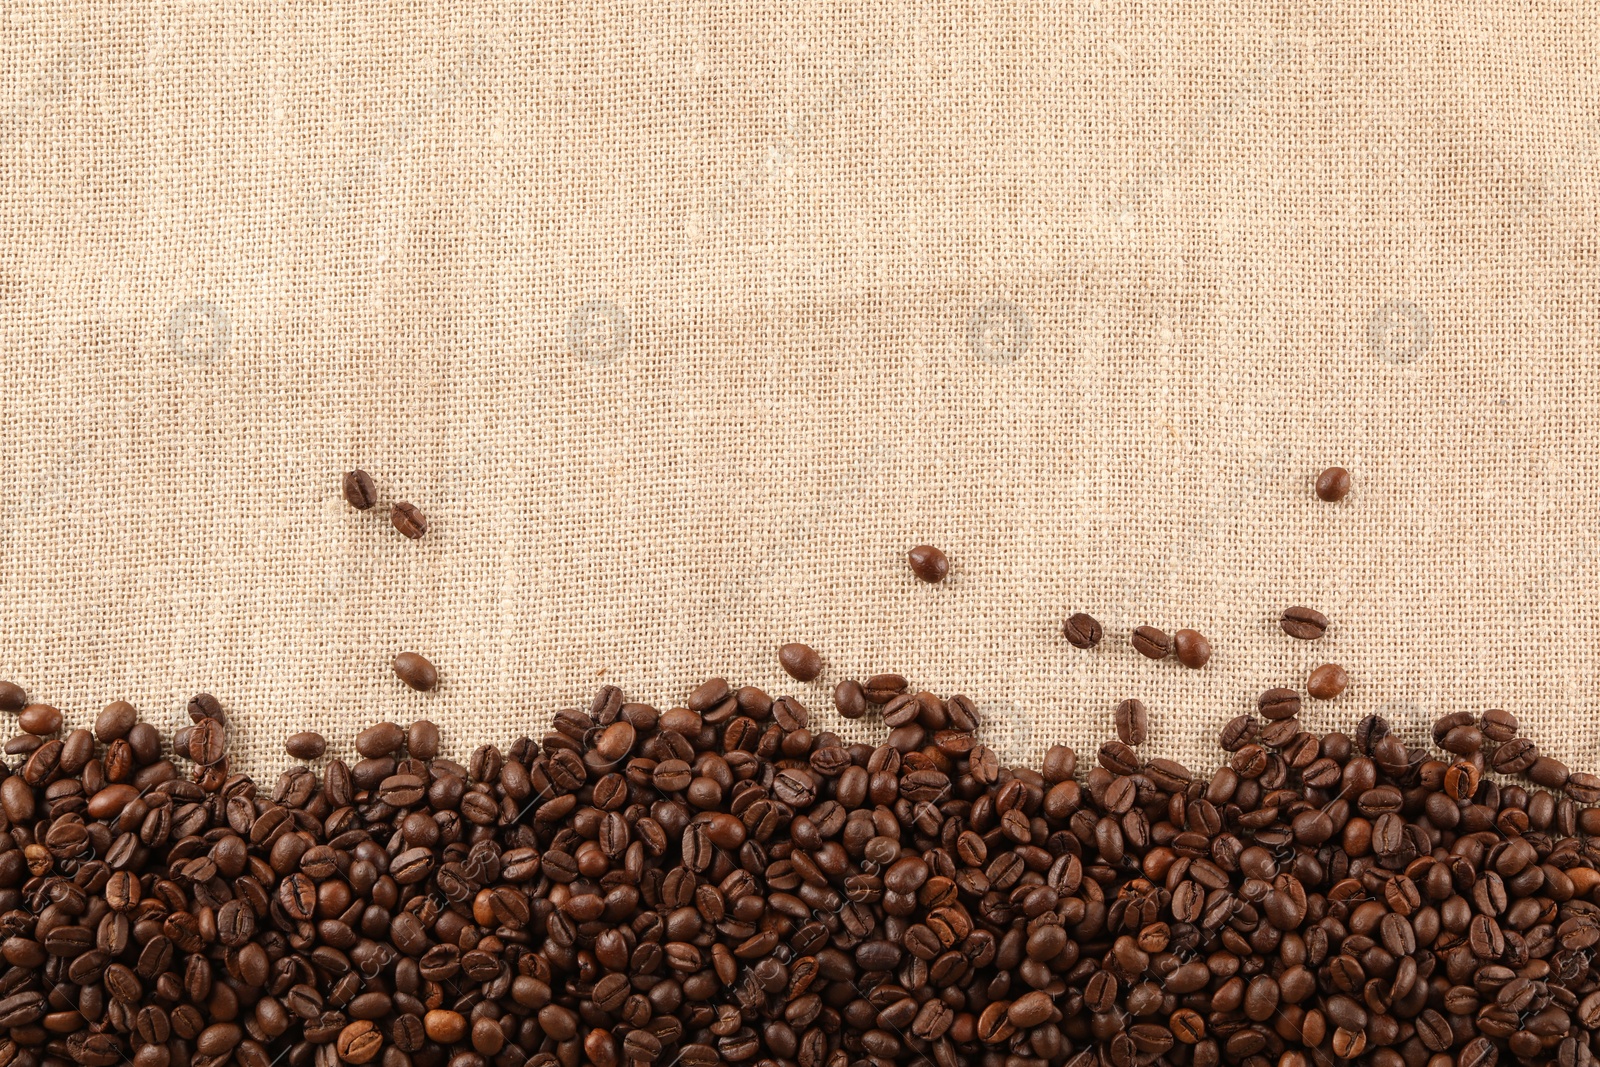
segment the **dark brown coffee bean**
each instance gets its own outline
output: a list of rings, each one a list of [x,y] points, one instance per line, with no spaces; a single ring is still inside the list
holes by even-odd
[[[1177,658],[1186,668],[1197,669],[1204,667],[1211,657],[1211,648],[1208,641],[1197,631],[1190,629],[1180,629],[1173,636],[1173,648]]]
[[[26,694],[22,687],[8,681],[0,681],[0,711],[13,712],[20,712],[27,704]]]
[[[137,721],[137,714],[133,706],[125,701],[118,701],[108,703],[95,719],[94,730],[96,740],[106,744],[126,737]]]
[[[1125,745],[1136,746],[1143,744],[1148,732],[1148,714],[1142,702],[1135,699],[1121,701],[1115,712],[1115,726],[1120,741]]]
[[[1159,660],[1169,655],[1172,649],[1171,639],[1163,630],[1146,625],[1135,628],[1131,637],[1131,643],[1136,651],[1149,658]]]
[[[1503,744],[1510,741],[1517,736],[1519,725],[1516,716],[1509,712],[1501,709],[1491,709],[1484,712],[1480,724],[1480,730],[1487,739],[1498,744]]]
[[[191,733],[187,753],[194,762],[203,766],[210,766],[222,762],[226,751],[225,729],[222,723],[215,719],[205,719],[195,724]]]
[[[301,760],[314,760],[321,757],[326,752],[326,740],[321,734],[313,731],[303,731],[289,736],[285,741],[285,749],[288,755]]]
[[[60,711],[52,706],[44,704],[30,704],[20,711],[18,723],[21,729],[36,736],[49,736],[59,732],[63,724],[63,717]]]
[[[391,511],[391,522],[395,529],[404,536],[414,540],[422,538],[428,530],[428,522],[420,509],[405,500],[393,504]]]
[[[438,686],[438,673],[433,664],[418,653],[406,651],[396,655],[393,661],[393,669],[396,676],[409,687],[418,691],[431,691]]]
[[[367,510],[374,506],[376,499],[376,489],[372,479],[368,473],[360,469],[355,469],[344,474],[342,480],[342,495],[349,505],[359,510]]]
[[[1328,626],[1328,619],[1320,612],[1308,607],[1295,606],[1285,609],[1280,619],[1280,627],[1288,636],[1301,640],[1314,640],[1323,636]]]
[[[1063,627],[1063,633],[1070,644],[1079,649],[1089,649],[1097,646],[1103,638],[1103,630],[1100,623],[1091,616],[1083,613],[1076,613],[1069,617]]]
[[[1312,671],[1308,677],[1307,692],[1313,697],[1320,700],[1331,700],[1342,694],[1348,686],[1348,675],[1344,668],[1337,664],[1323,664]]]
[[[835,706],[842,717],[849,719],[859,719],[867,712],[867,697],[859,683],[852,680],[844,680],[836,686],[833,694]]]
[[[795,679],[802,682],[811,682],[820,675],[822,668],[821,658],[815,650],[805,644],[797,643],[789,643],[782,646],[779,651],[779,661],[785,672]]]
[[[1322,471],[1316,478],[1315,491],[1318,498],[1326,502],[1336,502],[1342,500],[1349,492],[1351,485],[1351,478],[1348,471],[1340,467],[1331,467]]]
[[[944,552],[932,545],[919,545],[910,550],[907,559],[913,573],[920,580],[927,583],[941,583],[949,574],[949,562]]]

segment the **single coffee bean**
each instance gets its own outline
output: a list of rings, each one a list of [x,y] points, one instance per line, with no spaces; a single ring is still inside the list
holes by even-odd
[[[27,704],[26,694],[22,687],[8,681],[0,681],[0,711],[15,712],[21,711]]]
[[[399,749],[404,739],[404,732],[397,724],[385,722],[367,728],[357,735],[355,744],[358,753],[368,759],[376,759],[389,756]]]
[[[221,722],[215,719],[205,719],[193,725],[187,753],[194,762],[203,766],[210,766],[221,762],[226,752],[225,728]]]
[[[1510,741],[1517,736],[1519,724],[1515,715],[1502,709],[1491,709],[1484,712],[1480,724],[1480,729],[1485,738],[1498,744],[1502,744]]]
[[[374,506],[376,499],[376,490],[372,479],[368,473],[360,469],[355,469],[344,474],[342,480],[342,494],[347,503],[359,510],[367,510]]]
[[[393,661],[393,670],[397,677],[409,687],[418,691],[431,691],[438,686],[438,673],[433,664],[418,653],[408,651],[397,654]]]
[[[133,706],[125,701],[118,700],[107,704],[97,717],[94,726],[95,739],[104,744],[126,738],[137,721],[137,713]]]
[[[391,509],[391,522],[395,529],[404,536],[414,540],[422,538],[428,530],[427,520],[419,508],[406,501],[395,502]]]
[[[1344,668],[1337,664],[1322,664],[1310,673],[1307,683],[1307,691],[1312,697],[1322,700],[1331,700],[1342,694],[1348,686],[1348,675]]]
[[[288,755],[301,760],[314,760],[321,757],[326,752],[326,742],[322,734],[312,731],[305,731],[288,736],[285,741],[285,749]]]
[[[1299,715],[1302,704],[1299,694],[1292,690],[1281,688],[1265,690],[1258,699],[1258,711],[1269,720],[1288,720]]]
[[[55,707],[44,704],[30,704],[23,708],[19,716],[18,723],[23,730],[36,736],[49,736],[59,732],[63,724],[63,714]]]
[[[1143,744],[1146,738],[1148,729],[1148,714],[1142,702],[1135,699],[1121,701],[1115,712],[1115,726],[1120,741],[1125,745],[1136,746]]]
[[[842,717],[849,719],[859,719],[867,712],[867,697],[861,685],[853,680],[840,681],[835,688],[833,696],[836,709]]]
[[[945,553],[936,547],[929,545],[919,545],[910,550],[907,557],[912,571],[917,578],[927,583],[941,583],[949,574],[949,562]]]
[[[1190,629],[1180,629],[1173,636],[1173,647],[1178,660],[1185,666],[1192,669],[1198,669],[1205,666],[1211,655],[1211,649],[1208,641],[1197,631]]]
[[[785,672],[798,681],[809,682],[815,679],[821,673],[822,667],[821,657],[809,646],[799,643],[789,643],[782,646],[779,651],[779,661]]]
[[[1328,619],[1320,612],[1308,607],[1295,606],[1285,609],[1280,619],[1280,627],[1288,636],[1301,640],[1314,640],[1323,636],[1328,626]]]
[[[1172,649],[1172,641],[1165,632],[1157,628],[1145,625],[1136,628],[1131,637],[1131,643],[1136,650],[1146,657],[1159,660],[1169,655]]]
[[[1322,471],[1317,477],[1315,487],[1317,497],[1326,502],[1336,502],[1342,500],[1349,492],[1351,485],[1351,478],[1348,471],[1340,467],[1331,467]]]
[[[438,756],[440,745],[440,733],[438,727],[431,721],[423,719],[411,722],[406,732],[405,743],[408,754],[412,759],[430,761]],[[502,785],[506,784],[502,776]]]
[[[1070,644],[1080,649],[1089,649],[1097,646],[1103,638],[1103,630],[1100,623],[1091,616],[1083,613],[1076,613],[1069,617],[1063,628],[1063,632]]]

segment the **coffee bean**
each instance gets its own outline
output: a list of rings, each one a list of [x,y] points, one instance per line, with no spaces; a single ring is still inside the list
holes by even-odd
[[[844,680],[836,686],[833,694],[835,706],[842,717],[849,719],[859,719],[867,712],[867,698],[860,684],[852,680]]]
[[[1312,670],[1307,681],[1307,691],[1312,697],[1322,700],[1331,700],[1342,694],[1348,686],[1348,675],[1344,668],[1337,664],[1324,664]]]
[[[779,661],[785,672],[798,681],[809,682],[815,679],[821,673],[822,667],[821,657],[809,646],[799,643],[789,643],[782,646],[779,651]]]
[[[438,673],[433,664],[418,653],[408,651],[397,654],[393,661],[393,669],[396,676],[409,687],[418,691],[431,691],[438,686]]]
[[[1322,471],[1316,478],[1315,491],[1318,498],[1326,502],[1336,502],[1342,500],[1349,492],[1351,485],[1351,478],[1348,471],[1340,467],[1331,467]]]
[[[15,712],[21,711],[27,704],[26,694],[22,687],[8,681],[0,681],[0,711]]]
[[[1100,623],[1091,616],[1083,613],[1076,613],[1069,617],[1063,628],[1064,635],[1073,646],[1082,649],[1093,648],[1099,644],[1103,636],[1103,630]]]
[[[1302,704],[1299,694],[1292,690],[1281,688],[1265,690],[1258,699],[1258,709],[1264,718],[1271,720],[1287,720],[1299,715]]]
[[[1120,741],[1125,745],[1136,746],[1143,744],[1148,733],[1148,714],[1143,703],[1135,699],[1121,701],[1115,712],[1115,726]]]
[[[419,508],[409,502],[401,501],[395,503],[391,509],[391,522],[395,529],[404,536],[414,540],[422,538],[428,530],[427,520]]]
[[[920,545],[911,549],[908,555],[908,562],[914,575],[923,582],[930,583],[942,582],[949,574],[949,562],[945,553],[936,547],[929,545]]]
[[[1280,619],[1280,627],[1288,636],[1301,640],[1314,640],[1323,636],[1328,626],[1328,619],[1320,611],[1304,606],[1294,606],[1284,610]]]
[[[304,760],[314,760],[321,757],[326,750],[326,743],[322,734],[312,731],[305,731],[288,736],[285,741],[285,750],[292,757]]]
[[[1499,744],[1511,741],[1517,734],[1519,726],[1516,716],[1502,709],[1491,709],[1484,712],[1480,724],[1480,730],[1487,739]]]
[[[193,726],[188,747],[188,755],[194,762],[203,766],[210,766],[221,762],[226,752],[225,730],[222,723],[215,719],[204,719]]]
[[[397,724],[386,722],[369,727],[358,735],[354,744],[360,756],[370,759],[382,758],[390,755],[400,748],[405,736],[403,731]]]
[[[63,717],[60,711],[52,706],[44,704],[29,704],[19,714],[18,724],[24,731],[37,736],[49,736],[59,732],[63,724]]]
[[[374,506],[376,499],[376,491],[372,478],[365,470],[355,469],[344,474],[342,480],[342,494],[347,503],[359,510],[367,510]]]
[[[1197,669],[1204,667],[1211,655],[1211,649],[1208,641],[1197,631],[1190,629],[1180,629],[1173,636],[1173,648],[1179,661],[1188,668]]]
[[[1136,651],[1149,658],[1159,660],[1169,655],[1172,649],[1172,642],[1168,635],[1163,631],[1151,626],[1138,626],[1131,635],[1131,642]]]

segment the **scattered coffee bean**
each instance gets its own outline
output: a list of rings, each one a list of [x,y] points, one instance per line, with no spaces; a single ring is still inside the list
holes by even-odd
[[[1316,479],[1315,490],[1317,497],[1326,502],[1336,502],[1342,500],[1349,492],[1351,485],[1351,476],[1346,469],[1339,467],[1331,467],[1322,471]]]
[[[8,681],[0,681],[0,711],[15,712],[21,711],[27,704],[26,692],[20,686]]]
[[[779,660],[782,667],[791,677],[802,682],[811,682],[820,675],[822,668],[821,657],[813,648],[801,643],[789,643],[782,646],[779,651]]]
[[[1313,697],[1320,700],[1331,700],[1342,694],[1348,686],[1348,675],[1344,668],[1337,664],[1323,664],[1312,671],[1308,677],[1307,692]]]
[[[1163,659],[1171,653],[1172,645],[1170,637],[1163,631],[1157,628],[1145,625],[1136,628],[1131,637],[1131,643],[1138,652],[1151,659]]]
[[[1203,635],[1192,629],[1180,629],[1173,636],[1173,648],[1177,658],[1185,666],[1192,669],[1203,668],[1210,659],[1211,651],[1209,643]]]
[[[410,652],[402,652],[393,659],[393,670],[397,677],[409,687],[418,691],[431,691],[438,686],[438,673],[433,664],[418,653]]]
[[[326,752],[326,742],[322,734],[312,731],[304,731],[289,736],[285,741],[285,750],[292,757],[303,760],[314,760],[319,758]]]
[[[1142,702],[1136,699],[1129,699],[1121,702],[1115,711],[1115,725],[1119,740],[1128,746],[1137,746],[1144,743],[1148,729],[1148,713]]]
[[[342,480],[342,494],[347,503],[359,510],[366,510],[372,508],[376,501],[376,492],[372,477],[363,470],[357,469],[345,473]]]
[[[1326,616],[1312,608],[1301,606],[1286,608],[1280,619],[1280,627],[1288,636],[1301,640],[1312,640],[1322,637],[1329,625]]]
[[[913,572],[918,579],[928,583],[939,583],[947,577],[949,570],[949,562],[945,553],[936,547],[929,545],[918,545],[908,552],[908,561]]]
[[[394,504],[391,509],[391,522],[396,530],[409,539],[420,539],[426,534],[428,527],[427,520],[419,508],[408,502],[402,501]]]
[[[1063,628],[1064,635],[1072,646],[1082,649],[1093,648],[1099,644],[1103,636],[1103,630],[1100,623],[1091,616],[1083,613],[1076,613],[1069,617]]]

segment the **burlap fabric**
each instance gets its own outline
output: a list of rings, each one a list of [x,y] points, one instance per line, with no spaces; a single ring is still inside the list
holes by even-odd
[[[839,725],[826,695],[838,678],[894,669],[935,692],[965,691],[989,712],[983,731],[1008,760],[1105,739],[1116,701],[1137,695],[1152,709],[1151,751],[1210,767],[1222,721],[1326,659],[1349,666],[1351,691],[1304,716],[1318,730],[1385,708],[1414,739],[1437,713],[1505,705],[1554,753],[1592,770],[1600,759],[1596,682],[1600,129],[1599,7],[1575,5],[1113,3],[961,5],[371,3],[105,5],[77,0],[12,0],[0,34],[0,317],[7,425],[0,439],[0,671],[81,723],[116,696],[170,729],[197,688],[222,698],[249,770],[281,767],[283,733],[314,726],[344,753],[360,724],[432,717],[455,755],[533,731],[607,681],[666,707],[711,673],[801,696],[824,728]],[[429,515],[432,531],[415,544],[339,499],[339,472],[357,464]],[[1202,629],[1216,649],[1204,671],[1140,659],[1126,639],[1141,622]],[[802,687],[778,672],[776,646],[798,638],[824,653],[822,681]],[[388,667],[402,648],[431,656],[444,679],[433,695],[404,690]],[[1335,623],[1320,643],[1291,642],[1274,622],[1293,603],[1319,606]],[[953,577],[939,588],[913,581],[903,552],[926,540],[951,553]],[[1336,507],[1312,499],[1312,476],[1331,462],[1353,470],[1355,491]],[[1074,609],[1102,619],[1106,643],[1081,653],[1059,636]],[[880,736],[873,717],[845,734]]]

